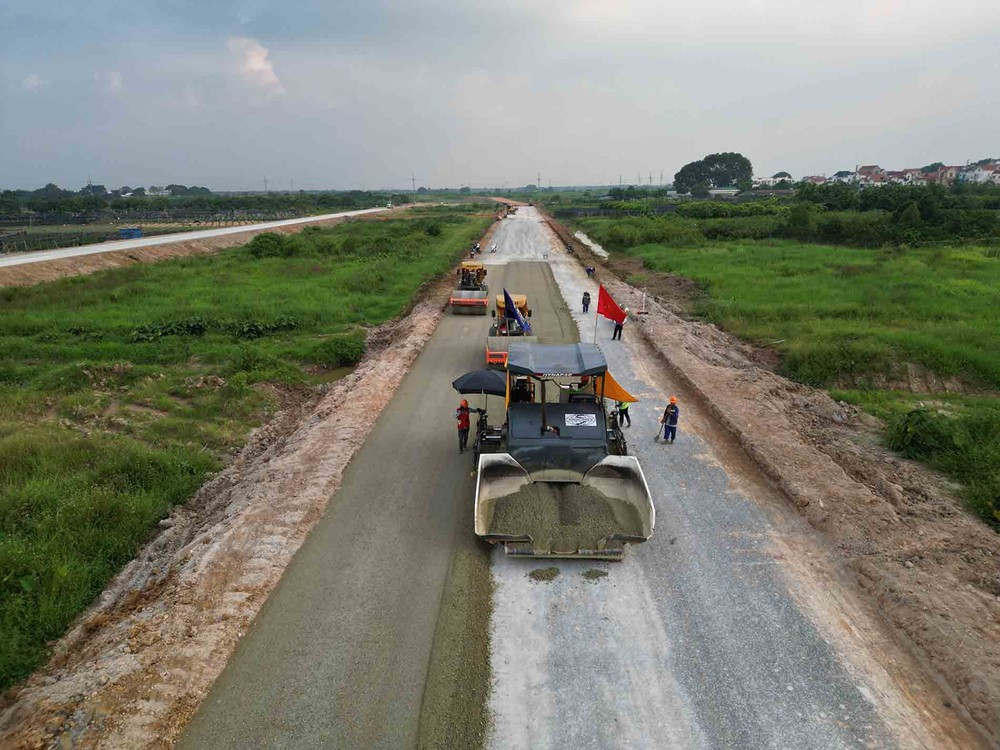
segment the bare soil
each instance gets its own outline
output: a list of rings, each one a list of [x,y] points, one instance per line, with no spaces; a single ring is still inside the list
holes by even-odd
[[[655,294],[645,302],[649,314],[636,316],[635,325],[687,389],[686,397],[697,398],[798,511],[831,542],[844,565],[901,642],[935,673],[949,704],[959,705],[993,744],[1000,743],[1000,536],[964,510],[952,484],[926,467],[899,458],[881,445],[881,422],[849,405],[834,401],[826,392],[791,382],[770,371],[770,356],[709,324],[685,320],[678,298]],[[598,277],[617,301],[638,311],[642,292],[616,277],[617,269],[603,263],[559,223],[549,219],[554,232],[571,245],[580,262],[598,267]],[[642,284],[652,289],[651,275]]]
[[[333,384],[289,400],[273,421],[255,431],[234,461],[161,524],[162,532],[112,581],[111,585],[58,643],[48,664],[4,696],[0,705],[0,748],[170,748],[229,659],[231,653],[340,484],[344,471],[439,321],[451,276],[445,275],[405,317],[375,329],[369,336],[369,353],[354,372]],[[456,580],[482,585],[482,569]]]

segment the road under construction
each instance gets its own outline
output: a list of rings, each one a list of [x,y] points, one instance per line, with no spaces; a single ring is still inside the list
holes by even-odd
[[[887,635],[827,557],[828,552],[699,405],[685,401],[683,390],[648,346],[626,326],[624,341],[611,341],[611,324],[579,309],[581,292],[598,290],[532,207],[502,220],[492,238],[500,250],[486,259],[490,292],[513,289],[531,299],[533,332],[542,345],[597,339],[618,382],[641,400],[631,408],[630,449],[643,465],[656,509],[656,534],[618,562],[517,560],[483,544],[473,534],[472,505],[476,481],[470,454],[458,454],[453,415],[458,398],[449,383],[459,375],[482,367],[489,317],[446,314],[344,474],[343,481],[180,740],[182,748],[388,747],[464,747],[481,740],[493,748],[722,747],[970,747],[980,742],[957,721],[929,707],[938,694],[925,676]],[[653,440],[666,398],[680,392],[684,416],[676,445]],[[484,401],[493,421],[503,412],[502,398]]]

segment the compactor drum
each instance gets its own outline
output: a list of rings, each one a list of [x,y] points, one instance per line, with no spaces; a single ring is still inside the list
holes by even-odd
[[[487,272],[482,263],[472,261],[462,262],[456,273],[458,280],[458,287],[451,292],[449,299],[449,306],[454,314],[465,314],[486,315],[489,311],[489,291],[485,279]]]

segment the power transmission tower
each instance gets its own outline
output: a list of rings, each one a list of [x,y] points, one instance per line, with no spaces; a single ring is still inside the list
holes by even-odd
[[[414,173],[411,172],[411,179],[412,191],[416,193],[415,181],[415,177]]]
[[[541,185],[540,172],[538,172],[536,178],[536,187],[541,188]]]

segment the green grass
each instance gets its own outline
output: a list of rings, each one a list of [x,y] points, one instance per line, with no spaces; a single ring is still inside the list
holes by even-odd
[[[692,313],[752,342],[778,351],[782,372],[790,378],[813,386],[829,388],[888,421],[887,441],[892,448],[925,461],[965,484],[971,507],[988,522],[1000,526],[1000,401],[990,395],[1000,391],[1000,255],[995,248],[969,247],[894,248],[877,250],[800,243],[786,240],[660,244],[623,245],[622,238],[646,231],[633,219],[625,229],[615,220],[589,219],[578,222],[592,238],[612,249],[642,258],[647,272],[668,272],[697,280],[704,292],[694,304]],[[916,394],[886,388],[905,388],[910,371],[929,373],[982,397]],[[905,438],[926,412],[936,415],[937,438],[927,444]]]
[[[402,313],[422,285],[448,269],[488,223],[487,217],[436,210],[428,218],[349,222],[327,230],[309,229],[294,237],[268,237],[220,254],[131,267],[31,287],[0,289],[0,690],[23,678],[47,655],[46,643],[56,638],[150,536],[158,520],[191,495],[276,405],[268,390],[253,387],[266,380],[293,388],[327,380],[329,375],[363,355],[364,329]]]

